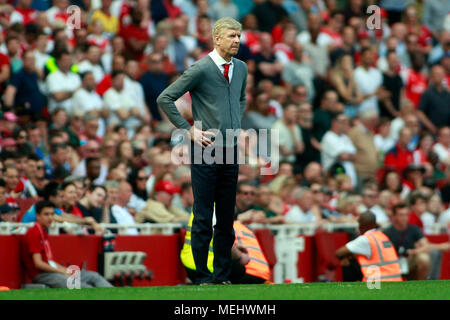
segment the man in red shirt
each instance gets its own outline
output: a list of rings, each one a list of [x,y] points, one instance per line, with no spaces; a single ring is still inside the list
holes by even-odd
[[[34,226],[28,230],[24,237],[22,257],[25,267],[27,276],[35,283],[44,284],[52,288],[67,288],[70,272],[68,269],[54,261],[54,257],[50,246],[47,228],[53,223],[53,216],[55,207],[52,202],[43,200],[35,204],[36,212],[36,222]],[[80,273],[80,288],[103,287],[112,287],[112,285],[96,272],[82,270]]]
[[[403,171],[409,164],[413,162],[413,153],[408,149],[408,145],[412,138],[412,134],[411,129],[405,127],[400,130],[399,139],[395,147],[389,151],[386,155],[384,162],[384,167],[395,170],[401,175]]]
[[[130,12],[132,22],[126,26],[122,26],[120,30],[119,35],[123,37],[125,41],[125,48],[126,46],[125,54],[126,58],[135,60],[140,61],[143,57],[144,50],[146,46],[150,41],[150,37],[147,29],[141,26],[141,24],[143,17],[143,13],[137,7],[133,7]]]

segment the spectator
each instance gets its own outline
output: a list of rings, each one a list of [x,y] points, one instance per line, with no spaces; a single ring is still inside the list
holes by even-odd
[[[341,106],[338,102],[338,96],[335,90],[329,90],[324,93],[321,102],[320,108],[314,111],[314,122],[313,126],[314,136],[319,142],[325,134],[331,127],[332,118],[338,113],[343,112]]]
[[[443,86],[443,82],[445,74],[442,66],[436,65],[431,69],[430,84],[428,89],[423,94],[419,103],[418,114],[420,120],[425,127],[430,131],[435,134],[437,133],[437,128],[447,125],[450,121],[450,109],[445,106],[450,105],[450,93],[447,88]]]
[[[171,64],[174,64],[176,72],[181,73],[186,69],[186,66],[190,64],[192,58],[189,56],[193,55],[197,45],[198,45],[197,40],[192,36],[186,33],[185,23],[182,18],[176,18],[172,23],[172,41],[168,44],[167,48],[169,59],[168,59]],[[171,73],[165,72],[170,75],[173,71]],[[215,2],[218,4],[220,2]]]
[[[80,200],[77,204],[78,209],[81,211],[84,217],[92,217],[98,223],[102,222],[103,209],[102,205],[103,205],[106,198],[106,189],[102,186],[98,186],[91,184],[87,190],[85,195]]]
[[[108,190],[108,188],[113,189],[119,190],[116,196],[110,196],[109,205],[110,205],[111,215],[118,225],[135,225],[135,220],[133,216],[127,207],[127,203],[128,204],[132,195],[132,190],[131,186],[128,182],[124,181],[120,181],[117,185],[110,185],[106,188],[108,193],[112,193],[117,191]],[[137,235],[139,231],[135,228],[127,228],[127,235]]]
[[[136,126],[136,118],[139,118],[141,114],[133,98],[133,91],[125,87],[124,84],[125,74],[119,71],[113,73],[113,86],[105,92],[104,99],[105,105],[109,111],[109,116],[107,122],[109,126],[113,126],[122,121],[125,125],[127,130],[134,133],[134,130]]]
[[[226,17],[230,17],[234,19],[238,19],[238,8],[234,3],[229,0],[222,0],[215,2],[211,7],[211,18],[215,21],[219,20],[221,18]]]
[[[44,105],[44,98],[40,91],[38,81],[38,74],[36,70],[34,55],[32,51],[27,51],[23,53],[23,68],[18,72],[13,75],[8,86],[6,88],[4,95],[4,100],[5,106],[10,108],[22,106],[34,113],[40,113]]]
[[[311,223],[316,221],[317,219],[316,217],[311,211],[313,204],[312,192],[308,189],[302,187],[298,187],[293,193],[293,196],[295,200],[295,203],[285,215],[285,219],[287,223]]]
[[[279,137],[280,157],[280,161],[287,161],[293,164],[296,160],[296,156],[304,152],[304,147],[302,135],[301,130],[297,124],[296,121],[298,117],[298,113],[297,106],[293,104],[289,104],[284,107],[284,113],[283,118],[276,121],[272,126],[272,130],[278,130]]]
[[[148,60],[148,71],[141,76],[140,82],[143,88],[145,95],[145,100],[150,112],[153,119],[157,121],[161,121],[162,119],[156,100],[159,95],[169,83],[169,79],[167,74],[163,73],[163,68],[162,60],[163,58],[161,54],[154,53],[149,55]]]
[[[310,60],[316,77],[321,78],[325,78],[328,68],[330,64],[328,51],[326,47],[322,44],[319,35],[320,30],[321,26],[321,20],[320,16],[316,13],[309,13],[307,20],[308,30],[300,33],[297,37],[297,41],[303,45],[305,52]]]
[[[137,6],[130,9],[130,14],[131,22],[127,25],[120,28],[119,34],[125,41],[125,57],[135,60],[140,61],[143,57],[144,51],[147,44],[150,39],[147,29],[143,28],[141,23],[142,23],[144,17],[144,13]]]
[[[307,18],[308,14],[312,12],[314,9],[312,0],[302,0],[298,1],[299,6],[298,6],[297,10],[294,11],[289,13],[289,17],[292,22],[294,23],[297,28],[298,31],[301,32],[305,31],[307,28]]]
[[[266,79],[271,80],[273,84],[280,84],[280,75],[283,68],[282,64],[277,61],[273,49],[273,45],[272,38],[269,33],[264,32],[259,35],[260,50],[258,54],[256,54],[254,58],[256,66],[255,77],[255,83],[258,84],[261,80]]]
[[[398,56],[398,54],[393,50],[388,51],[386,59],[388,65],[386,69],[383,73],[383,79],[381,91],[382,92],[380,102],[380,116],[385,117],[392,119],[399,116],[400,104],[400,99],[403,86],[404,88],[404,83],[399,73],[401,68]]]
[[[59,69],[53,72],[47,77],[46,82],[49,94],[49,111],[51,112],[58,107],[62,107],[70,114],[72,111],[72,96],[76,90],[80,87],[81,83],[79,76],[71,71],[70,68],[72,64],[72,59],[68,51],[61,51],[55,56]]]
[[[187,223],[189,219],[189,215],[184,210],[172,205],[173,195],[179,191],[174,186],[171,182],[164,180],[160,180],[155,185],[154,196],[148,200],[146,205],[136,216],[136,222],[141,223],[146,222],[161,223],[176,222]]]
[[[446,1],[433,0],[429,0],[424,3],[423,12],[423,22],[430,30],[436,38],[438,32],[442,30],[444,19],[447,13],[450,12],[450,4]]]
[[[350,130],[348,135],[356,149],[356,151],[354,163],[357,175],[360,182],[364,179],[369,178],[374,176],[378,168],[378,158],[377,151],[374,140],[374,134],[378,121],[378,116],[374,110],[369,109],[360,113],[360,122],[357,124]]]
[[[361,52],[361,65],[357,67],[354,73],[354,78],[357,85],[359,89],[363,96],[363,100],[359,108],[359,112],[369,109],[371,109],[379,113],[378,98],[379,90],[382,85],[383,78],[381,72],[377,69],[372,66],[374,61],[373,57],[373,53],[371,49],[362,49]]]
[[[257,3],[251,12],[256,16],[260,29],[264,32],[272,32],[273,28],[278,24],[284,21],[288,17],[288,13],[282,6],[280,0],[267,0],[260,3]]]
[[[336,65],[331,72],[331,80],[333,85],[336,89],[339,95],[340,101],[344,104],[345,108],[345,114],[351,118],[353,118],[358,114],[359,110],[360,103],[362,102],[362,95],[356,83],[354,76],[353,59],[351,55],[347,54],[342,54],[339,58]]]
[[[95,79],[93,73],[88,71],[81,75],[82,84],[80,88],[74,93],[73,98],[73,111],[79,112],[81,114],[92,113],[100,117],[104,118],[108,116],[108,111],[105,107],[102,99],[95,91]],[[104,122],[102,126],[105,126]]]
[[[405,127],[405,128],[401,129],[399,139],[395,147],[389,151],[386,155],[384,162],[384,166],[396,170],[400,175],[404,170],[408,165],[408,164],[413,162],[413,156],[412,152],[407,148],[412,138],[412,133],[410,129]]]
[[[292,46],[293,55],[293,59],[284,66],[282,73],[282,80],[292,89],[297,85],[302,85],[306,87],[308,94],[308,100],[313,101],[315,95],[314,86],[313,79],[314,81],[314,72],[310,64],[305,61],[306,60],[303,52],[303,48],[301,44],[295,41]]]
[[[28,277],[35,283],[40,283],[45,284],[53,288],[67,288],[68,277],[71,275],[69,270],[61,265],[55,262],[51,247],[49,243],[47,228],[52,224],[55,205],[48,201],[41,201],[36,204],[36,224],[28,230],[25,236],[24,241],[23,260]],[[112,287],[105,279],[95,272],[83,270],[80,275],[81,288],[100,287]]]
[[[302,169],[306,167],[309,163],[313,161],[317,162],[320,161],[320,144],[317,140],[313,135],[314,126],[313,123],[314,116],[311,104],[305,102],[299,105],[298,114],[298,124],[301,130],[304,145],[304,149],[303,153],[297,156],[296,164],[298,168]]]
[[[403,275],[408,275],[408,278],[419,280],[425,280],[428,275],[430,267],[430,258],[428,253],[408,254],[408,250],[421,248],[428,245],[428,240],[423,235],[419,228],[408,223],[409,209],[405,203],[400,203],[393,206],[392,226],[389,227],[383,230],[393,244],[399,257]]]
[[[433,145],[432,149],[437,155],[439,159],[439,162],[446,166],[450,167],[450,128],[449,126],[445,126],[441,128],[440,128],[438,132],[438,139],[437,143]]]
[[[96,85],[102,80],[104,76],[104,72],[101,63],[101,51],[99,47],[95,45],[90,45],[87,49],[85,57],[86,57],[82,62],[78,64],[78,69],[80,73],[92,72]]]
[[[248,111],[241,121],[242,127],[244,129],[255,129],[258,135],[260,129],[265,129],[269,130],[276,121],[276,117],[272,114],[269,113],[269,97],[266,93],[262,92],[256,96],[254,104]]]
[[[178,198],[176,193],[172,201],[172,205],[178,208],[183,210],[185,213],[190,215],[192,211],[193,207],[194,200],[193,196],[192,183],[190,182],[185,182],[181,184],[179,196]]]
[[[100,155],[100,147],[99,143],[95,140],[88,140],[85,145],[81,147],[81,153],[82,159],[77,166],[72,172],[73,175],[79,177],[85,177],[87,173],[86,159],[91,157],[98,158]],[[108,174],[108,168],[104,164],[100,164],[100,173],[98,177],[91,182],[97,185],[102,185],[105,181]]]
[[[264,211],[266,219],[261,222],[265,223],[280,224],[285,223],[285,218],[282,214],[283,212],[283,208],[281,200],[276,196],[272,195],[270,188],[266,185],[260,185],[256,191],[256,196],[254,210],[259,211]]]
[[[321,158],[322,164],[324,170],[327,171],[336,163],[341,163],[347,175],[351,178],[353,187],[357,185],[357,176],[353,162],[355,161],[357,150],[352,142],[346,133],[348,132],[349,120],[345,114],[340,113],[336,115],[331,124],[331,128],[323,137],[321,141],[322,159]]]
[[[378,129],[378,133],[374,136],[374,140],[375,146],[379,154],[379,158],[382,162],[384,159],[384,155],[393,148],[395,144],[395,140],[393,139],[389,136],[391,123],[389,119],[384,117],[380,119]]]
[[[424,93],[427,87],[427,79],[423,73],[422,74],[425,63],[425,58],[424,54],[419,51],[414,51],[411,55],[411,61],[412,67],[408,69],[402,71],[401,75],[405,86],[405,97],[411,101],[416,108],[418,107],[422,94]]]
[[[94,11],[91,18],[92,24],[96,24],[96,21],[100,21],[104,31],[111,35],[116,34],[119,30],[119,20],[115,15],[111,15],[111,6],[112,0],[102,0],[100,8]]]

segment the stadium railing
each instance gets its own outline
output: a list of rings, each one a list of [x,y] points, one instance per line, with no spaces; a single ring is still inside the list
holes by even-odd
[[[317,229],[319,229],[331,232],[351,230],[357,230],[358,223],[325,223],[319,224],[315,223],[283,224],[280,225],[251,223],[247,226],[251,229],[270,229],[274,235],[281,233],[288,235],[314,235]],[[117,230],[117,234],[128,234],[128,229],[133,228],[138,230],[139,234],[143,235],[160,234],[165,234],[169,235],[177,232],[184,226],[179,223],[153,223],[131,224],[107,224],[101,223],[102,228],[106,230]],[[80,235],[87,234],[87,227],[82,225],[66,222],[61,223],[54,223],[49,229],[49,234],[55,235],[59,234],[61,229],[68,233]],[[4,235],[13,234],[25,234],[28,228],[32,227],[35,223],[0,222],[0,234]],[[432,235],[446,233],[448,229],[446,224],[436,223],[429,228],[429,234]]]

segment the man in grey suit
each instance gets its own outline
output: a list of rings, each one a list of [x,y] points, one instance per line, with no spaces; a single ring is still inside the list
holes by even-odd
[[[191,66],[175,82],[165,89],[157,99],[157,103],[176,127],[187,130],[191,141],[191,174],[194,197],[193,213],[194,217],[191,233],[191,245],[196,268],[196,284],[229,284],[229,275],[231,271],[231,249],[235,239],[233,227],[234,210],[236,199],[236,187],[239,168],[237,150],[237,137],[246,103],[245,89],[248,70],[245,63],[233,57],[238,51],[240,42],[241,24],[235,20],[227,17],[218,20],[213,27],[214,50]],[[173,103],[189,90],[192,100],[192,110],[195,123],[192,127],[180,114]],[[213,273],[208,270],[207,264],[209,245],[213,235],[212,221],[214,209],[216,218],[213,247],[214,254]],[[215,159],[213,163],[206,159],[206,155]]]

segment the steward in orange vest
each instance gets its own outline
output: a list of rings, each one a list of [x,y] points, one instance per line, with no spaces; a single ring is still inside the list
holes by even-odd
[[[336,255],[342,262],[343,267],[349,264],[348,257],[355,256],[360,266],[362,275],[362,281],[366,282],[379,279],[379,281],[403,281],[401,274],[401,269],[397,254],[393,245],[387,236],[382,232],[377,229],[376,219],[374,214],[370,212],[365,212],[358,217],[359,228],[361,235],[336,251]]]
[[[270,283],[270,269],[267,261],[253,232],[238,221],[234,221],[235,241],[232,248],[232,270],[230,276],[231,283],[236,284],[251,284]],[[184,244],[180,256],[181,261],[185,267],[188,276],[191,281],[195,283],[195,271],[196,267],[193,257],[191,243],[191,230],[193,215],[192,212],[186,232]],[[213,273],[213,266],[214,254],[212,248],[212,239],[210,244],[210,248],[208,257],[207,266],[210,272]]]

